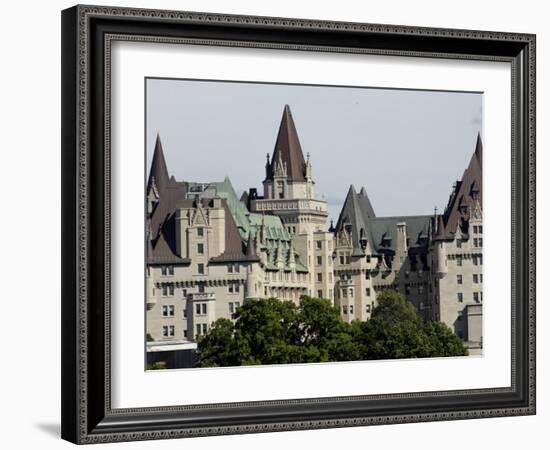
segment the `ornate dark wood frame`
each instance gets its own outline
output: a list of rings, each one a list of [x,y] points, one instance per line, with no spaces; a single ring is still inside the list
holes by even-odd
[[[535,35],[290,19],[90,6],[76,6],[62,12],[62,378],[62,437],[76,443],[88,443],[320,428],[535,414]],[[131,409],[112,409],[110,397],[110,46],[112,40],[126,40],[285,49],[500,61],[510,62],[512,67],[512,343],[512,386],[504,388],[307,399]]]

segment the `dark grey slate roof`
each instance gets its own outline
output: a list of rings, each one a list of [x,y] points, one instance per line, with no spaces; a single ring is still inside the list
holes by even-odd
[[[420,246],[425,247],[432,223],[433,217],[428,215],[384,217],[376,217],[375,213],[365,188],[362,188],[358,195],[353,185],[350,187],[336,225],[335,232],[339,232],[346,227],[351,227],[353,250],[352,256],[360,256],[365,255],[360,243],[362,235],[368,240],[375,252],[382,251],[386,252],[395,250],[397,231],[397,223],[405,222],[409,241],[409,249]]]
[[[375,216],[375,214],[365,189],[363,188],[358,195],[353,185],[351,185],[349,189],[335,228],[335,232],[338,232],[349,226],[352,232],[353,256],[360,256],[365,255],[360,242],[362,235],[372,243],[374,242],[370,222]]]
[[[384,247],[395,250],[397,235],[397,223],[405,223],[407,235],[409,242],[408,248],[423,246],[427,243],[427,239],[433,216],[429,215],[419,215],[417,216],[401,216],[373,218],[370,222],[372,235],[374,240],[374,245],[377,249]],[[382,242],[386,239],[388,245],[384,246]]]

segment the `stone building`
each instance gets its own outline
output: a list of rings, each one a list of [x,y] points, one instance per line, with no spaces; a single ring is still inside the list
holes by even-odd
[[[194,341],[207,332],[214,321],[221,317],[232,319],[237,308],[249,300],[272,297],[297,302],[304,295],[326,298],[338,307],[344,321],[368,320],[376,304],[377,293],[388,289],[402,293],[423,318],[443,321],[474,350],[482,346],[482,220],[481,173],[482,145],[479,136],[474,154],[461,180],[456,182],[443,214],[387,217],[377,216],[365,189],[350,187],[336,224],[327,228],[327,203],[316,197],[312,163],[309,153],[304,156],[292,114],[287,104],[284,109],[273,153],[267,156],[262,196],[255,187],[238,197],[228,177],[220,182],[195,182],[177,181],[169,174],[159,136],[156,144],[146,190],[147,209],[146,266],[146,324],[149,341]]]
[[[483,251],[482,192],[482,139],[478,136],[475,151],[460,181],[455,183],[447,205],[442,215],[438,216],[438,223],[435,235],[430,244],[430,262],[432,269],[432,279],[433,289],[431,318],[445,323],[453,329],[457,335],[469,343],[471,348],[480,348],[482,344],[482,330],[481,325],[483,294]]]

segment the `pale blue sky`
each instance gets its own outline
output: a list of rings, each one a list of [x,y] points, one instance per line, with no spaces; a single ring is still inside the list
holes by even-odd
[[[272,154],[284,105],[290,105],[304,154],[310,152],[317,197],[327,199],[330,215],[335,221],[350,185],[366,188],[377,216],[431,214],[436,205],[441,212],[450,194],[452,183],[460,178],[474,150],[477,133],[482,131],[482,93],[468,93],[315,86],[147,79],[147,170],[149,170],[156,134],[160,134],[169,171],[180,181],[218,181],[229,176],[238,194],[250,187],[257,187],[261,195],[265,170],[266,152]]]

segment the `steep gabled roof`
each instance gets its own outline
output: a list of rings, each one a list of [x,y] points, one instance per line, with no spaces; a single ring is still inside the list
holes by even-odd
[[[176,181],[174,177],[170,178],[160,139],[158,135],[147,185],[147,193],[154,189],[156,202],[149,218],[148,224],[147,261],[151,264],[169,263],[176,264],[180,263],[189,264],[189,260],[178,255],[177,251],[175,215],[177,210],[181,208],[193,208],[195,200],[186,197],[189,190],[189,183]],[[226,197],[221,199],[225,212],[225,252],[219,256],[215,259],[224,261],[239,260],[245,258],[240,232],[235,221],[229,205],[235,199]],[[207,198],[206,207],[211,206],[212,200]],[[230,184],[228,180],[223,180],[225,182]]]
[[[286,165],[288,178],[294,181],[306,181],[305,177],[306,171],[306,165],[291,111],[289,105],[285,105],[275,146],[271,161],[267,169],[266,180],[273,180],[275,163],[280,159]]]
[[[475,150],[468,165],[461,178],[455,185],[443,214],[443,220],[444,230],[438,230],[438,238],[452,238],[458,227],[461,223],[462,214],[460,209],[470,209],[472,212],[475,208],[478,201],[481,206],[482,204],[482,143],[480,135],[478,133]]]
[[[351,226],[352,243],[354,256],[360,256],[364,255],[364,251],[360,244],[361,234],[363,233],[365,238],[374,246],[373,237],[371,231],[370,220],[375,217],[374,211],[364,188],[359,195],[352,184],[349,189],[335,228],[336,233],[342,231],[347,225]]]

